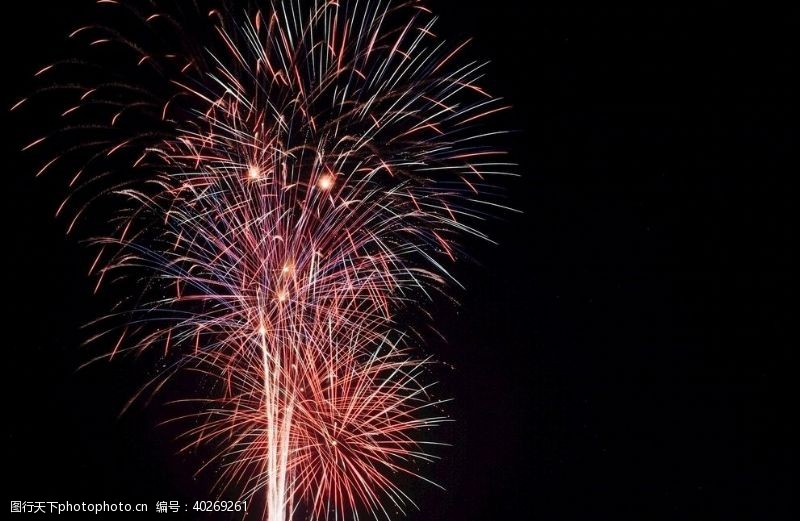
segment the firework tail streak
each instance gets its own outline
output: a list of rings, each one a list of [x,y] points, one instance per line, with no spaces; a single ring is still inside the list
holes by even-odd
[[[68,231],[99,214],[110,228],[92,241],[98,252],[91,269],[99,285],[122,278],[142,280],[143,294],[125,300],[98,324],[91,341],[109,337],[112,348],[99,359],[146,351],[163,352],[164,368],[142,388],[154,393],[180,370],[194,371],[205,384],[206,396],[188,399],[197,409],[176,419],[188,421],[185,447],[212,446],[214,457],[203,466],[219,469],[219,488],[238,487],[246,497],[261,497],[268,521],[390,515],[414,503],[400,488],[399,475],[421,477],[415,462],[434,460],[426,432],[447,419],[426,380],[430,359],[413,355],[420,334],[401,320],[454,280],[444,266],[462,256],[456,241],[459,235],[483,236],[476,226],[500,207],[494,180],[514,169],[493,144],[504,132],[484,130],[484,118],[507,107],[478,86],[484,64],[460,58],[467,41],[453,46],[436,36],[433,14],[421,4],[352,0],[301,2],[289,0],[245,7],[219,2],[130,2],[99,0],[117,22],[78,27],[69,38],[88,47],[86,59],[57,62],[36,73],[47,84],[30,97],[67,100],[61,128],[23,147],[45,157],[40,173],[59,168],[69,173],[71,192],[57,212],[69,216]],[[25,110],[29,100],[23,99],[12,110]]]

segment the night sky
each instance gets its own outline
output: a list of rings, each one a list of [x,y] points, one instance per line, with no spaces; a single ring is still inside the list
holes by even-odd
[[[448,491],[416,483],[409,490],[420,506],[407,520],[782,520],[797,512],[797,434],[788,428],[798,409],[787,397],[796,384],[796,358],[789,344],[791,283],[796,280],[796,261],[788,246],[797,239],[790,217],[797,201],[788,181],[797,174],[799,144],[797,91],[789,80],[798,72],[798,14],[757,8],[703,12],[670,4],[629,9],[571,2],[536,2],[524,11],[514,2],[427,2],[441,16],[438,32],[452,41],[474,36],[468,55],[491,60],[484,86],[514,106],[496,122],[516,131],[506,143],[522,177],[508,184],[508,204],[524,212],[499,214],[486,228],[498,246],[468,240],[467,249],[475,259],[454,269],[467,290],[453,290],[460,307],[438,301],[431,311],[446,342],[431,334],[426,350],[455,368],[437,373],[455,423],[441,430],[442,460],[424,471]],[[77,370],[98,348],[81,346],[87,335],[80,328],[116,302],[113,294],[92,295],[93,283],[86,275],[93,256],[76,238],[63,236],[67,221],[52,217],[66,190],[66,179],[56,174],[33,179],[37,157],[18,150],[44,130],[32,111],[21,115],[4,111],[3,171],[4,297],[4,470],[8,500],[142,501],[211,499],[208,477],[191,478],[198,461],[181,453],[170,427],[157,427],[171,412],[158,401],[118,413],[143,382],[144,362],[126,360]],[[77,25],[94,19],[92,1],[27,1],[4,6],[2,107],[6,108],[37,86],[30,76],[43,65],[62,57],[64,36]],[[208,514],[197,519],[229,519]]]

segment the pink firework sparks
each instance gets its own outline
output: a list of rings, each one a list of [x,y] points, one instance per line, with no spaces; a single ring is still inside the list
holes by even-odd
[[[500,133],[483,129],[485,117],[507,108],[477,85],[483,65],[460,59],[463,45],[450,45],[437,37],[431,12],[418,3],[319,1],[307,6],[288,0],[260,8],[241,9],[220,2],[188,12],[103,0],[106,8],[121,10],[138,39],[104,26],[85,26],[74,31],[70,38],[85,43],[104,66],[98,68],[71,60],[43,68],[37,76],[64,74],[78,81],[41,90],[72,99],[61,113],[67,123],[59,132],[32,141],[25,149],[59,149],[39,171],[80,164],[70,176],[73,191],[58,211],[72,213],[69,229],[92,212],[111,224],[111,231],[93,242],[100,248],[91,269],[101,283],[135,275],[145,288],[133,305],[126,300],[107,320],[119,319],[95,337],[112,337],[108,359],[122,353],[160,350],[172,364],[145,388],[158,390],[178,369],[193,369],[211,389],[190,418],[186,447],[209,445],[216,455],[205,465],[220,468],[219,488],[238,487],[248,497],[263,498],[265,520],[338,519],[364,512],[383,518],[414,503],[399,486],[398,475],[420,478],[415,462],[432,460],[428,430],[446,420],[425,382],[428,360],[415,357],[407,338],[420,336],[399,321],[453,279],[444,266],[459,257],[458,235],[484,236],[474,227],[500,205],[493,201],[487,178],[506,175],[511,166],[490,143]]]

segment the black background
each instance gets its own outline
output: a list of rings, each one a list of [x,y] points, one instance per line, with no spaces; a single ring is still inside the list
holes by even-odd
[[[491,59],[486,85],[515,106],[500,122],[519,131],[508,143],[523,176],[510,189],[511,204],[525,213],[505,216],[488,229],[500,246],[469,245],[479,263],[456,269],[468,289],[457,294],[461,308],[434,310],[448,343],[432,338],[429,349],[456,368],[440,376],[456,422],[447,432],[453,444],[429,473],[449,490],[412,487],[421,511],[408,514],[411,520],[581,519],[585,520],[788,519],[796,508],[795,434],[788,426],[798,409],[787,400],[796,363],[789,344],[790,286],[797,271],[788,245],[797,239],[789,219],[796,197],[788,179],[798,173],[798,95],[790,80],[797,71],[798,13],[726,8],[707,13],[670,4],[630,9],[580,5],[574,2],[434,2],[429,3],[442,17],[438,31],[454,40],[475,36],[469,53]],[[75,370],[92,352],[78,347],[85,337],[78,327],[102,313],[113,296],[93,297],[86,273],[91,257],[76,239],[64,238],[65,222],[52,217],[66,184],[56,176],[33,180],[34,161],[18,150],[41,130],[35,118],[3,115],[4,225],[4,472],[9,500],[140,501],[208,499],[207,483],[190,475],[197,462],[179,454],[169,431],[154,425],[166,415],[158,404],[117,415],[141,381],[140,369],[132,361]],[[90,1],[27,2],[3,6],[3,107],[32,90],[32,72],[59,55],[66,31],[94,16]]]

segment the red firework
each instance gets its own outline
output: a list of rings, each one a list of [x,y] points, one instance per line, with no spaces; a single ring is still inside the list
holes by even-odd
[[[43,68],[40,76],[66,69],[80,80],[62,87],[76,99],[61,116],[83,119],[24,148],[58,146],[60,153],[42,167],[79,161],[71,182],[76,188],[59,210],[74,208],[70,230],[100,196],[113,199],[112,231],[94,241],[100,249],[92,268],[100,283],[119,275],[147,274],[143,298],[111,316],[123,319],[109,358],[126,351],[164,350],[172,365],[148,385],[159,388],[177,369],[192,368],[217,385],[192,417],[187,447],[204,444],[214,447],[216,456],[206,464],[221,467],[220,487],[239,486],[247,497],[263,496],[266,520],[279,521],[302,515],[318,520],[363,511],[382,518],[412,502],[395,479],[401,475],[419,476],[413,462],[432,460],[423,432],[445,420],[424,381],[426,361],[413,357],[405,339],[413,330],[396,321],[451,278],[441,261],[458,257],[458,234],[482,235],[472,226],[499,205],[486,199],[486,177],[505,175],[510,166],[488,143],[495,134],[481,128],[484,117],[506,108],[477,85],[483,65],[457,58],[464,45],[449,46],[435,35],[431,13],[421,4],[317,1],[305,8],[289,0],[262,9],[236,10],[221,4],[195,14],[102,0],[126,11],[141,39],[104,26],[81,27],[71,35],[95,48],[113,46],[119,59],[99,71],[70,61]]]

